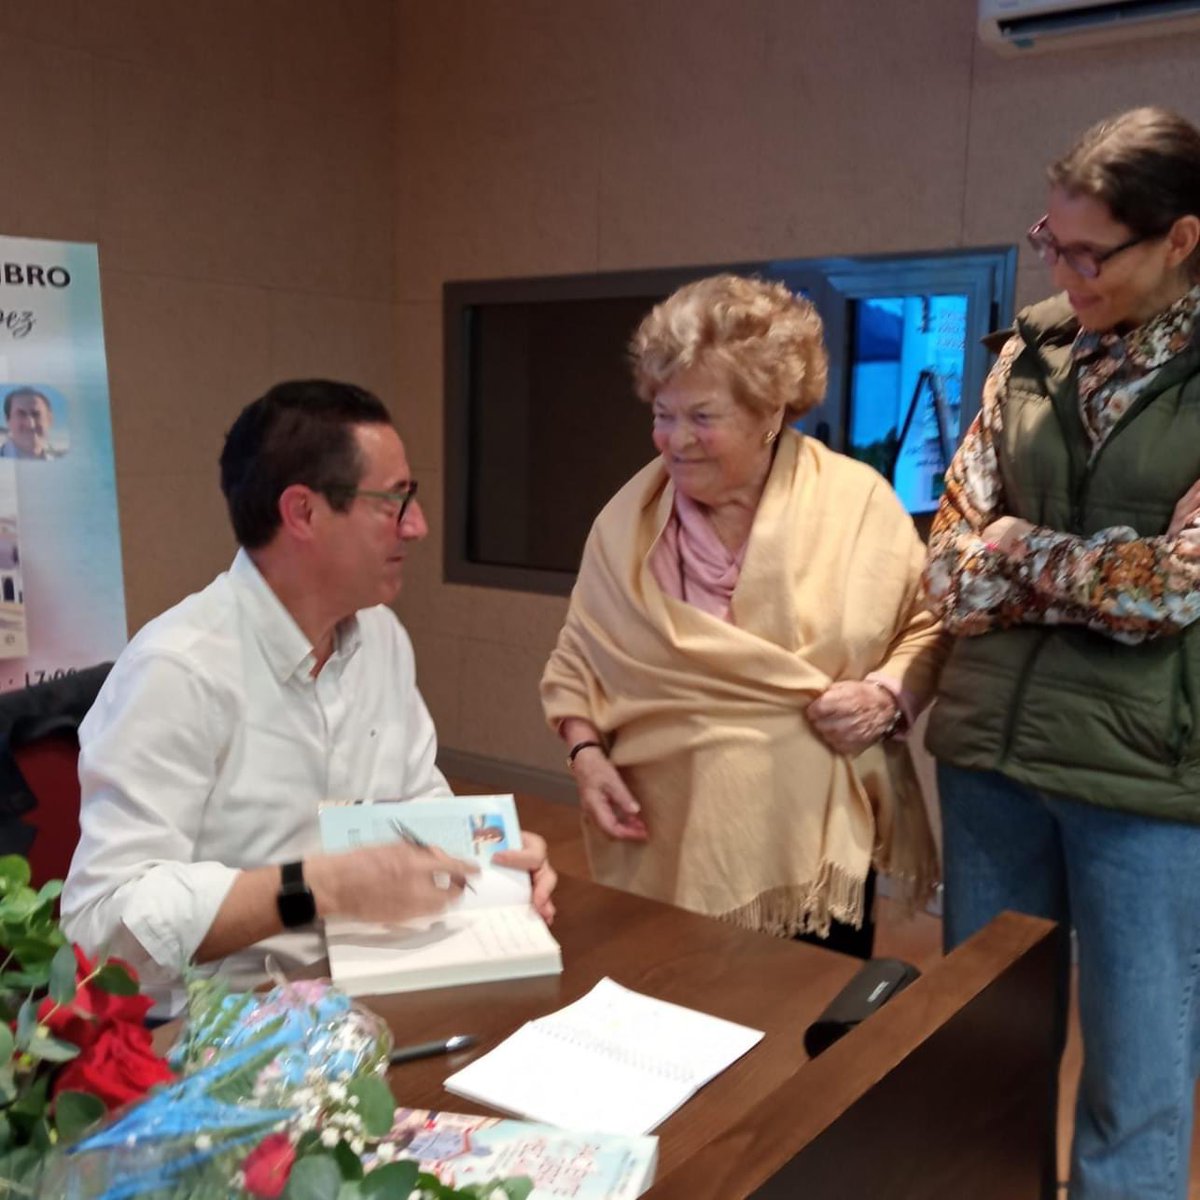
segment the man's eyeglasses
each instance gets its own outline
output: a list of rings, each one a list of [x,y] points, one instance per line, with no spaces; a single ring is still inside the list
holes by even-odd
[[[1046,265],[1053,266],[1061,259],[1074,272],[1084,278],[1093,279],[1098,277],[1105,262],[1125,250],[1143,242],[1164,236],[1160,233],[1138,235],[1114,247],[1107,249],[1095,249],[1079,247],[1065,247],[1057,241],[1047,227],[1048,216],[1043,216],[1027,233],[1028,241]]]
[[[418,490],[418,485],[416,481],[412,481],[400,489],[393,491],[352,488],[339,489],[339,494],[354,497],[367,497],[381,499],[398,506],[398,510],[395,518],[398,523],[402,521]]]

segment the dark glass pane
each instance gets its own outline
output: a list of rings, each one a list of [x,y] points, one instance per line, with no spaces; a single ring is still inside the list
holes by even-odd
[[[574,572],[592,520],[620,486],[654,456],[649,410],[634,396],[626,345],[637,325],[661,295],[624,298],[480,305],[473,310],[469,402],[471,451],[468,478],[467,549],[470,562]]]

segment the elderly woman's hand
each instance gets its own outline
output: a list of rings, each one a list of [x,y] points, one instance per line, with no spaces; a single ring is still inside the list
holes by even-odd
[[[624,783],[617,769],[602,751],[593,747],[579,754],[572,765],[584,818],[594,823],[608,836],[616,840],[647,841],[650,834],[640,812],[640,807]]]
[[[805,714],[819,737],[835,752],[852,757],[876,742],[894,725],[899,704],[886,688],[874,683],[842,681],[831,684],[824,693],[809,704]]]

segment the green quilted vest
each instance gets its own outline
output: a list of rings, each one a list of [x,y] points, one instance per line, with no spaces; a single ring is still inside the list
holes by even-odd
[[[1169,819],[1200,822],[1200,622],[1177,634],[1128,645],[1078,627],[1025,626],[957,639],[942,676],[926,741],[938,759],[966,768],[995,769],[1023,783],[1101,805]],[[1147,538],[1165,533],[1176,501],[1200,475],[1200,346],[1196,343],[1168,363],[1117,424],[1089,467],[1087,437],[1080,417],[1070,349],[1078,327],[1064,296],[1025,309],[1016,324],[1026,346],[1015,361],[1008,389],[999,458],[1009,513],[1042,526],[1086,536],[1115,525],[1130,526]]]

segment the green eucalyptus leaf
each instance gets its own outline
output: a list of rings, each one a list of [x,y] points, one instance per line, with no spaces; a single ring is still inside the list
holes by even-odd
[[[74,999],[76,992],[76,971],[77,965],[74,951],[69,944],[64,944],[56,952],[50,964],[49,981],[49,992],[52,999],[59,1004],[68,1004]]]
[[[363,1193],[361,1189],[360,1181],[354,1180],[344,1179],[337,1195],[337,1200],[363,1200]]]
[[[6,1023],[0,1021],[0,1064],[7,1065],[12,1056],[15,1045],[14,1034]]]
[[[367,1200],[389,1200],[393,1197],[408,1197],[416,1184],[418,1176],[418,1164],[414,1161],[407,1160],[380,1166],[367,1173],[360,1186],[362,1195]]]
[[[15,990],[26,992],[30,989],[45,987],[48,983],[49,974],[48,967],[43,966],[32,970],[16,970],[0,972],[0,989]]]
[[[6,1105],[12,1103],[17,1095],[17,1089],[14,1072],[7,1056],[0,1068],[0,1105]]]
[[[342,1175],[334,1158],[327,1154],[316,1154],[297,1159],[292,1168],[283,1194],[284,1200],[336,1200],[342,1184]]]
[[[108,961],[101,966],[93,981],[99,989],[114,995],[129,996],[138,994],[139,984],[125,966],[113,961]]]
[[[335,1147],[333,1153],[343,1179],[351,1181],[360,1180],[363,1176],[363,1166],[360,1158],[345,1140],[341,1140]]]
[[[40,1034],[35,1030],[27,1048],[29,1053],[47,1062],[62,1063],[76,1058],[80,1052],[79,1046],[49,1034],[45,1035]]]
[[[54,1143],[48,1121],[43,1116],[35,1120],[30,1130],[29,1144],[43,1152],[48,1152],[52,1148]]]
[[[49,1079],[45,1074],[35,1078],[33,1082],[9,1108],[9,1116],[26,1118],[24,1128],[29,1129],[29,1121],[39,1118],[46,1108]]]
[[[528,1177],[521,1176],[503,1182],[500,1186],[510,1200],[527,1200],[534,1188],[534,1181]]]
[[[51,880],[43,884],[37,893],[37,897],[40,907],[59,898],[63,890],[63,881],[59,880]]]
[[[22,887],[6,895],[3,902],[3,916],[6,923],[15,927],[22,927],[37,914],[39,907],[37,895],[31,888]]]
[[[60,1137],[68,1141],[74,1141],[91,1126],[103,1118],[107,1110],[103,1101],[89,1093],[68,1090],[60,1092],[56,1097],[54,1103],[54,1121]]]
[[[28,1146],[22,1146],[0,1156],[0,1182],[27,1185],[36,1182],[42,1166],[42,1154]],[[14,1189],[9,1188],[5,1194],[12,1194]]]
[[[6,1115],[0,1112],[0,1155],[8,1150],[12,1142],[12,1129]]]
[[[9,940],[9,947],[24,968],[28,969],[44,963],[49,964],[60,946],[64,944],[64,939],[60,936],[56,938],[48,936],[30,936],[23,934]]]
[[[31,871],[28,861],[20,855],[5,855],[0,857],[0,879],[4,880],[9,886],[27,886],[31,878]]]
[[[385,1136],[391,1129],[395,1118],[396,1102],[387,1084],[377,1076],[367,1075],[354,1079],[347,1091],[358,1100],[358,1111],[362,1119],[364,1128],[368,1136],[376,1138]]]
[[[22,1003],[18,1011],[15,1035],[16,1048],[23,1050],[27,1049],[37,1027],[36,1006],[33,996],[28,996]]]

